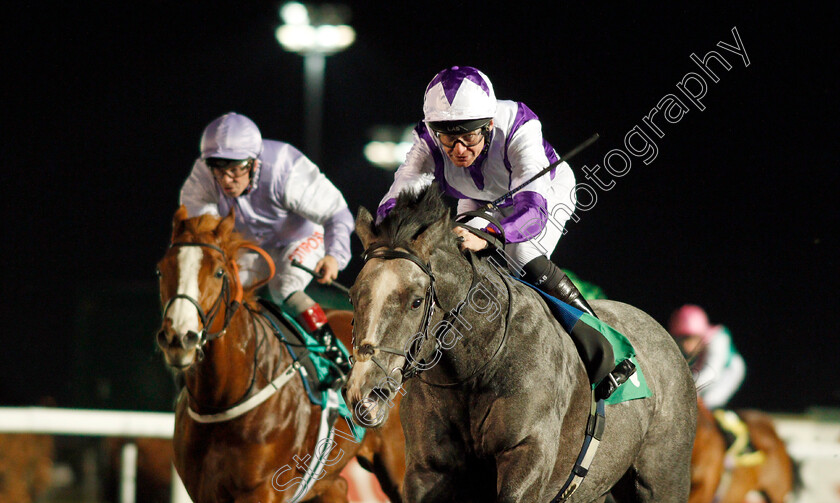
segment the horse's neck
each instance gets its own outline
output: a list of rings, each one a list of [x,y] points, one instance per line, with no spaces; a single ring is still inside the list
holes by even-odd
[[[442,250],[438,249],[431,258],[432,268],[435,272],[436,278],[435,287],[438,298],[443,305],[439,307],[446,309],[451,309],[459,302],[466,298],[473,280],[473,268],[463,254],[449,250]]]
[[[460,261],[450,259],[448,267],[437,274],[439,278],[437,288],[442,310],[435,318],[432,326],[443,346],[440,364],[433,368],[431,374],[438,374],[436,382],[451,381],[468,377],[487,361],[487,369],[497,362],[490,362],[499,350],[503,350],[502,342],[508,322],[507,318],[510,307],[509,288],[500,274],[484,261],[473,256],[473,267],[468,260],[459,254]],[[460,304],[460,311],[452,311]]]
[[[250,312],[243,305],[232,317],[224,334],[206,344],[204,358],[194,371],[187,375],[187,385],[193,398],[203,407],[224,408],[232,405],[243,398],[246,394],[251,394],[265,384],[261,373],[271,376],[276,365],[271,338],[266,336],[261,341],[261,336]]]

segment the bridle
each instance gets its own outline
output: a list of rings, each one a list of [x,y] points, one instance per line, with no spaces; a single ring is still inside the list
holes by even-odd
[[[182,299],[191,303],[196,309],[202,324],[202,327],[197,335],[199,355],[204,355],[201,350],[206,343],[222,336],[226,331],[232,317],[241,304],[243,294],[241,285],[237,278],[231,279],[226,271],[222,279],[222,289],[207,314],[197,300],[186,294],[178,293],[171,297],[163,307],[162,317],[165,321],[168,311],[175,300]],[[220,247],[212,244],[196,242],[173,242],[168,249],[183,247],[199,247],[211,249],[221,254],[224,261],[228,263],[226,255]],[[209,332],[223,303],[226,307],[224,323],[221,329],[214,333]],[[234,261],[229,261],[233,265],[234,273],[238,272]],[[235,292],[231,293],[231,281],[235,287]]]
[[[228,259],[224,251],[218,246],[206,242],[172,242],[168,249],[183,247],[199,247],[211,249],[221,254],[225,263],[230,265],[233,272],[233,278],[229,277],[227,270],[222,278],[222,288],[218,296],[206,314],[197,300],[183,293],[174,294],[165,304],[162,311],[162,319],[165,320],[168,311],[175,299],[182,299],[191,303],[196,309],[202,324],[201,330],[196,334],[198,341],[198,354],[203,355],[203,345],[224,335],[232,318],[242,303],[244,292],[238,277],[238,267],[235,259]],[[260,253],[269,265],[270,272],[267,278],[256,283],[252,286],[253,290],[267,283],[275,275],[275,264],[269,255],[262,249],[249,243],[243,243],[236,248],[247,248]],[[210,333],[210,330],[222,305],[225,305],[224,323],[219,331]]]
[[[429,284],[424,297],[425,308],[423,317],[420,324],[420,332],[423,336],[422,339],[414,339],[411,345],[410,354],[415,354],[428,338],[428,330],[430,326],[434,309],[438,302],[438,298],[434,287],[436,278],[431,269],[430,263],[424,263],[415,253],[391,249],[383,249],[384,245],[367,249],[362,257],[365,265],[370,260],[376,258],[388,260],[393,259],[404,259],[413,262],[429,277]],[[374,352],[371,356],[371,360],[385,373],[389,380],[394,369],[389,371],[375,355],[376,350],[400,356],[406,356],[406,350],[378,345],[371,345]],[[399,371],[401,375],[401,381],[397,385],[414,376],[420,371],[418,362],[407,357],[404,365]],[[354,349],[358,349],[354,332],[353,341]],[[460,311],[463,301],[455,309]]]
[[[429,263],[424,263],[414,252],[389,249],[384,249],[384,244],[367,249],[362,256],[365,264],[370,260],[376,258],[387,260],[396,259],[403,259],[411,261],[416,265],[428,276],[430,281],[425,296],[425,310],[420,325],[421,338],[414,338],[408,350],[378,345],[369,345],[373,351],[370,357],[374,364],[385,373],[388,386],[396,388],[407,380],[420,374],[423,370],[427,370],[424,359],[416,360],[406,356],[407,351],[414,356],[430,337],[434,338],[435,346],[435,351],[439,351],[441,346],[437,331],[433,334],[429,335],[429,329],[435,307],[440,305],[435,288],[436,279]],[[470,251],[467,255],[472,271],[472,280],[467,295],[455,307],[444,314],[443,320],[450,323],[443,323],[444,327],[452,325],[451,321],[459,317],[462,309],[468,302],[469,296],[479,281],[479,276],[476,269],[474,252]],[[424,382],[436,386],[447,387],[456,386],[473,377],[486,367],[500,351],[507,337],[511,310],[509,306],[504,334],[499,346],[493,356],[466,378],[454,383],[447,383],[443,384]],[[383,352],[405,357],[405,362],[402,367],[389,370],[375,355],[377,350]],[[401,379],[399,383],[392,382],[391,375],[395,370],[399,371]],[[358,349],[354,332],[353,343],[354,349]],[[510,301],[510,290],[508,286],[509,299]]]
[[[162,319],[166,320],[166,315],[174,300],[181,299],[188,301],[195,307],[203,325],[197,336],[196,356],[200,362],[204,355],[203,347],[209,342],[224,336],[233,316],[242,304],[244,291],[238,276],[239,272],[236,260],[229,260],[224,251],[218,246],[209,243],[193,242],[173,242],[168,249],[183,247],[199,247],[211,249],[221,254],[224,262],[230,266],[234,275],[230,279],[227,270],[222,277],[222,288],[218,296],[206,314],[198,301],[186,294],[176,294],[167,301],[162,312]],[[248,389],[232,406],[222,408],[202,406],[201,409],[213,409],[221,411],[230,410],[244,402],[251,395],[251,391],[255,385],[258,368],[257,361],[260,347],[266,338],[262,337],[259,343],[255,346],[254,353],[253,372]],[[270,281],[275,276],[275,265],[273,259],[261,247],[248,243],[242,243],[235,249],[247,248],[260,254],[266,261],[269,267],[269,274],[266,278],[255,283],[251,288],[256,289]],[[209,328],[214,322],[223,304],[226,308],[224,322],[221,329],[217,332],[211,333]],[[184,385],[188,394],[197,404],[197,399],[187,385]],[[250,306],[246,304],[245,308],[250,312],[254,312]]]

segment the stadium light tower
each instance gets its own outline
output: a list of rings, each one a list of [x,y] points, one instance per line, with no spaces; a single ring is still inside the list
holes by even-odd
[[[346,22],[349,18],[349,9],[340,5],[327,4],[315,6],[296,2],[288,2],[281,6],[280,14],[283,24],[276,29],[275,36],[283,49],[303,56],[304,64],[304,100],[305,154],[317,163],[320,159],[324,77],[326,56],[339,52],[349,47],[355,41],[355,31]]]

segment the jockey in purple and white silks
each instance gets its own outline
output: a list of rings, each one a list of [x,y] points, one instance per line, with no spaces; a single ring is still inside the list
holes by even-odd
[[[437,180],[445,194],[459,199],[457,213],[473,210],[501,196],[522,183],[559,158],[554,149],[543,139],[540,120],[524,103],[495,99],[491,83],[481,72],[469,67],[458,67],[439,73],[427,89],[424,111],[427,117],[414,128],[414,143],[405,161],[396,172],[394,182],[376,212],[379,221],[393,206],[397,195],[404,190],[417,190]],[[538,257],[552,253],[575,206],[574,194],[575,178],[570,166],[564,162],[548,174],[532,182],[499,207],[497,214],[506,235],[506,253],[521,266]],[[472,123],[460,125],[454,133],[481,130],[476,138],[481,144],[471,146],[463,142],[456,142],[454,150],[464,151],[451,158],[435,129],[435,123],[447,121],[449,117],[468,118]],[[481,108],[472,113],[459,113],[459,108]],[[548,223],[546,217],[552,209],[552,222]]]
[[[516,188],[559,158],[553,147],[543,138],[541,124],[536,114],[522,102],[496,99],[492,84],[485,74],[473,67],[451,67],[438,73],[427,86],[424,97],[424,119],[414,128],[414,142],[405,161],[396,171],[394,182],[378,207],[377,223],[382,221],[394,206],[397,195],[406,190],[415,191],[437,181],[443,193],[458,199],[457,214],[477,209]],[[510,269],[524,273],[524,279],[575,308],[595,316],[591,308],[565,273],[549,259],[563,233],[563,229],[575,208],[575,177],[569,165],[563,162],[549,173],[535,180],[498,205],[491,213],[500,224],[505,236],[504,251]],[[596,382],[610,374],[606,388],[615,388],[629,377],[633,369],[615,368],[612,348],[603,336],[581,336],[582,356],[594,367],[589,376],[598,376]],[[462,227],[453,230],[463,239],[462,248],[477,251],[487,247],[486,240]],[[466,224],[492,234],[501,235],[491,221],[475,217]],[[608,395],[613,391],[605,388],[603,394]]]
[[[290,264],[293,259],[322,274],[321,283],[330,283],[350,261],[350,236],[355,222],[342,194],[309,159],[292,145],[280,141],[264,140],[256,124],[244,115],[228,113],[212,121],[204,130],[200,146],[201,152],[181,190],[180,199],[191,217],[206,214],[226,216],[233,207],[236,218],[235,229],[248,239],[253,240],[274,258],[277,274],[267,283],[269,294],[276,303],[284,302],[304,326],[329,347],[334,340],[322,308],[302,291],[312,279],[311,274]],[[246,285],[266,276],[269,272],[267,265],[257,254],[245,254],[239,260],[241,281]]]

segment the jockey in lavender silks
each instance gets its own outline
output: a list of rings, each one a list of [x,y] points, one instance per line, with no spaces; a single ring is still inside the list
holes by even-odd
[[[330,283],[350,261],[350,237],[354,222],[343,195],[305,155],[288,143],[264,139],[255,123],[246,116],[231,112],[215,119],[203,131],[200,146],[201,152],[181,190],[180,199],[190,216],[209,214],[224,216],[234,209],[236,218],[235,229],[267,251],[276,264],[276,274],[267,285],[269,294],[276,303],[284,303],[306,329],[328,348],[326,355],[334,359],[344,374],[349,372],[349,364],[334,345],[335,338],[328,324],[323,308],[302,291],[313,278],[310,273],[290,265],[293,259],[321,274],[320,283]],[[238,259],[241,281],[246,285],[268,275],[268,267],[257,254],[246,254]]]

